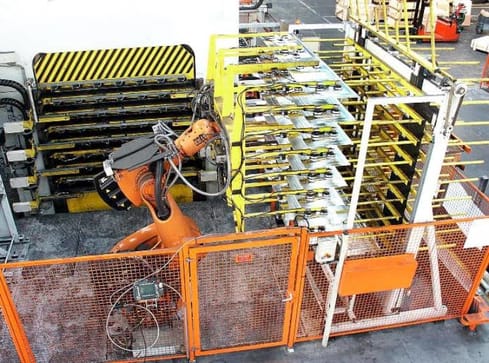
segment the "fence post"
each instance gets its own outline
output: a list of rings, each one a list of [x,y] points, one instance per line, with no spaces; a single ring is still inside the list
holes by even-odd
[[[489,179],[489,177],[485,175],[479,178],[479,183],[478,187],[481,192],[484,193],[485,193],[488,185]]]
[[[467,298],[461,310],[460,317],[468,313],[481,282],[485,272],[489,266],[489,249],[487,246],[485,253],[478,270],[473,279],[471,288],[468,292]]]
[[[297,258],[297,269],[295,277],[294,275],[295,280],[294,293],[293,292],[294,299],[293,312],[292,310],[290,328],[287,335],[288,335],[287,346],[291,350],[296,341],[300,318],[303,296],[304,292],[307,262],[309,247],[309,231],[305,228],[301,228],[299,236],[299,252]]]
[[[15,306],[2,270],[0,270],[0,302],[6,323],[10,332],[13,342],[15,346],[21,363],[34,363],[36,362],[18,314],[15,308]]]

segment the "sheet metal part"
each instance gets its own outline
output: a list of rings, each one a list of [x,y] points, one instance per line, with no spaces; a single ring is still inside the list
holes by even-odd
[[[431,140],[431,118],[406,104],[393,107],[377,106],[374,112],[373,126],[366,163],[365,183],[363,184],[361,218],[357,221],[366,221],[370,225],[382,225],[401,222],[406,217],[402,210],[408,215],[417,194],[419,172],[426,155],[426,149]],[[326,38],[317,36],[307,39],[307,32],[300,30],[307,44],[313,43],[322,59],[341,76],[348,85],[360,95],[360,99],[343,100],[343,105],[348,105],[356,121],[341,124],[351,139],[354,145],[359,146],[365,101],[370,97],[422,95],[422,91],[401,73],[397,74],[385,59],[377,57],[383,52],[372,53],[349,37],[341,41],[333,36]],[[484,144],[484,141],[466,142],[455,138],[450,142],[452,146],[444,161],[444,165],[463,165],[461,153],[472,145]],[[354,168],[357,161],[354,147],[346,156]],[[415,60],[405,56],[401,53],[397,53],[402,62],[406,61],[409,65],[416,64]],[[350,184],[354,177],[346,167],[343,171],[343,176]],[[385,47],[384,54],[394,54],[395,50]],[[370,37],[368,41],[376,41],[380,39]],[[450,179],[450,175],[444,174],[444,180]],[[392,218],[385,218],[390,214]]]
[[[235,173],[228,198],[235,211],[234,215],[238,230],[246,230],[246,220],[258,217],[276,217],[287,225],[306,225],[312,229],[337,229],[329,222],[342,223],[336,216],[344,210],[345,203],[340,189],[348,186],[337,167],[348,167],[349,163],[341,150],[352,145],[350,138],[342,129],[341,122],[350,122],[355,119],[337,99],[342,98],[357,98],[357,94],[341,80],[339,76],[310,52],[293,34],[259,34],[243,36],[239,50],[216,49],[217,59],[209,61],[216,68],[210,73],[216,75],[224,70],[222,62],[237,62],[230,59],[238,57],[238,63],[226,64],[225,71],[213,80],[217,91],[216,106],[222,119],[234,117],[229,127],[233,146],[232,162]],[[265,56],[239,57],[243,54],[258,52],[257,46]],[[233,105],[219,104],[219,97],[227,100],[237,99]],[[261,64],[273,62],[273,66],[265,72]],[[225,84],[227,79],[238,79],[237,85]]]

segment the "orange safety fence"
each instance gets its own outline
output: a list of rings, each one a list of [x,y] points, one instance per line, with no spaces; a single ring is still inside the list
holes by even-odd
[[[289,332],[294,310],[297,306],[295,296],[299,279],[298,274],[308,246],[305,231],[298,228],[287,228],[258,232],[227,235],[218,242],[215,236],[198,238],[199,247],[188,247],[186,260],[190,261],[187,279],[192,282],[189,298],[192,308],[191,360],[196,356],[288,344]]]
[[[129,361],[148,355],[165,358],[185,357],[187,353],[185,341],[185,313],[182,298],[179,255],[165,251],[117,255],[91,256],[54,260],[21,262],[7,265],[4,274],[8,271],[7,284],[36,362],[94,362],[120,360]],[[138,281],[148,281],[162,284],[160,298],[155,302],[138,302],[134,297],[133,285]]]
[[[336,268],[336,260],[321,265],[314,260],[314,245],[325,238],[349,239],[349,246],[332,325],[332,336],[465,316],[468,311],[479,283],[489,261],[489,248],[474,246],[474,233],[489,220],[485,214],[488,198],[466,183],[455,183],[447,191],[448,199],[440,205],[444,213],[460,212],[458,217],[429,223],[357,229],[346,231],[311,233],[302,228],[281,228],[254,232],[208,235],[188,242],[178,250],[161,250],[4,264],[0,273],[4,294],[1,301],[0,340],[3,352],[0,362],[15,362],[15,349],[32,353],[37,362],[89,362],[112,361],[137,362],[198,356],[283,345],[292,346],[295,342],[320,338],[323,333],[327,300]],[[21,362],[33,361],[28,354],[23,354]],[[357,282],[359,265],[365,275]],[[465,206],[448,205],[457,201]]]
[[[450,212],[451,218],[461,218],[485,216],[489,215],[489,198],[479,190],[475,184],[462,181],[467,177],[457,169],[452,167],[450,174],[452,180],[444,185],[445,193],[442,195],[447,199],[443,203],[443,209],[440,213]]]
[[[15,362],[19,360],[17,355],[15,346],[13,342],[7,325],[4,317],[4,313],[2,308],[0,305],[0,342],[1,352],[0,361],[5,362]]]
[[[417,268],[409,288],[384,291],[376,291],[374,286],[370,292],[338,297],[332,328],[332,335],[346,334],[443,319],[457,318],[466,313],[481,278],[481,273],[488,264],[489,248],[464,247],[467,238],[458,224],[464,223],[470,228],[475,220],[464,219],[461,223],[447,221],[413,225],[404,225],[351,231],[348,235],[350,246],[345,266],[350,261],[360,259],[364,261],[389,256],[400,256],[409,251],[409,243],[419,243],[419,248],[416,256]],[[320,265],[311,258],[307,264],[305,285],[301,309],[299,328],[297,334],[298,340],[317,339],[321,337],[323,332],[326,298],[332,285],[336,264]],[[434,233],[436,248],[429,248],[430,233]],[[386,272],[384,279],[392,279],[399,270],[393,269],[390,273]],[[437,263],[433,269],[430,257],[434,252]],[[439,294],[434,293],[433,285],[439,285]],[[320,238],[329,234],[315,234],[314,238]],[[440,302],[436,304],[436,294]]]

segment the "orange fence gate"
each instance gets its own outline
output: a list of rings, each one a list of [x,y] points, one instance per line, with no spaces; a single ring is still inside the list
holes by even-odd
[[[189,283],[188,299],[191,303],[192,320],[190,329],[192,333],[190,343],[191,357],[239,350],[291,344],[289,337],[294,308],[298,306],[297,291],[300,283],[301,263],[307,250],[307,240],[304,232],[299,229],[284,229],[284,230],[261,232],[250,234],[233,234],[218,242],[213,237],[199,238],[199,247],[190,246],[186,251],[189,268],[186,273]]]

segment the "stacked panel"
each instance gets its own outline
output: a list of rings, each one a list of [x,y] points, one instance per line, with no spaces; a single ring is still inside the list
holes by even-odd
[[[288,34],[268,34],[241,38],[239,51],[221,54],[238,56],[234,60],[224,57],[221,62],[239,62],[233,66],[225,66],[227,74],[220,79],[235,79],[232,88],[219,84],[222,80],[215,78],[216,94],[227,100],[234,99],[233,105],[215,102],[223,120],[233,117],[231,126],[233,177],[229,199],[233,208],[238,231],[253,228],[245,222],[264,217],[274,217],[284,224],[306,226],[312,230],[340,230],[347,211],[346,201],[341,189],[348,185],[337,168],[347,167],[349,163],[342,150],[351,145],[351,141],[342,128],[342,123],[354,120],[338,99],[356,97],[355,93],[327,66],[308,50],[295,36]]]
[[[46,187],[39,191],[41,201],[54,200],[57,209],[64,209],[66,199],[68,210],[75,211],[81,206],[76,201],[88,194],[94,195],[93,178],[101,169],[102,163],[113,149],[134,138],[152,133],[152,126],[161,120],[177,131],[189,124],[192,112],[191,104],[196,87],[193,50],[184,45],[176,45],[52,53],[36,55],[33,66],[38,88],[37,104],[39,119],[36,129],[38,140],[37,150],[42,161],[38,171],[41,177],[46,179]]]

